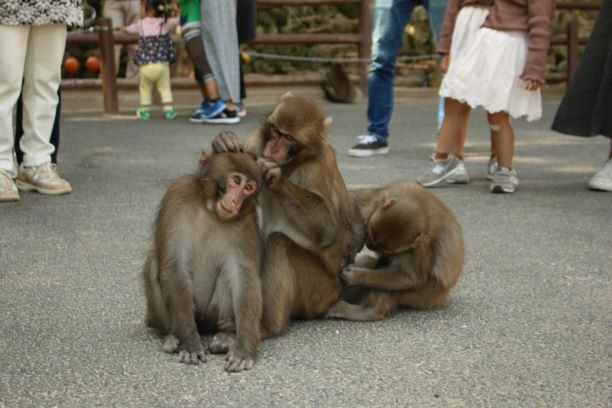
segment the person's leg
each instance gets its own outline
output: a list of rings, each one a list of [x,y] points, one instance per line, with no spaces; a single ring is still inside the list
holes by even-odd
[[[123,12],[122,17],[124,25],[128,25],[137,21],[140,17],[141,4],[140,0],[131,0],[125,1],[120,2],[123,3]],[[133,59],[134,54],[137,48],[137,44],[130,44],[126,46],[127,55],[126,74],[126,78],[137,78],[139,74],[139,67],[134,64]]]
[[[494,193],[513,193],[518,187],[519,182],[516,173],[513,168],[513,161],[514,141],[515,137],[511,123],[509,114],[506,112],[498,112],[487,115],[492,128],[500,129],[494,133],[495,146],[497,155],[498,167],[493,175],[493,179],[490,185],[490,191]]]
[[[437,185],[443,181],[447,180],[452,183],[463,184],[468,183],[469,179],[462,163],[462,148],[456,147],[463,139],[470,111],[470,107],[466,104],[451,98],[445,98],[445,113],[437,142],[434,161],[430,170],[423,175],[417,178],[417,182],[426,187],[431,187]],[[454,155],[450,155],[453,150],[461,152]],[[461,177],[454,177],[458,172],[461,173]]]
[[[113,28],[121,28],[124,22],[123,17],[122,5],[123,1],[113,0],[105,0],[103,8],[103,16],[111,19]],[[118,74],[119,69],[120,65],[120,61],[122,45],[114,45],[114,55],[115,73]]]
[[[23,126],[22,122],[23,118],[23,106],[22,95],[20,94],[17,104],[16,109],[15,138],[14,147],[17,159],[17,166],[23,161],[23,153],[19,145],[23,134]],[[51,162],[57,165],[57,157],[59,149],[60,129],[61,98],[61,86],[58,90],[58,104],[56,110],[50,141],[55,149],[51,156]]]
[[[154,85],[154,64],[148,64],[140,66],[139,95],[140,105],[135,114],[142,119],[150,119],[150,108],[152,101],[152,92]]]
[[[389,1],[377,0],[374,5],[372,17],[372,47],[368,75],[368,107],[367,111],[368,127],[368,133],[386,141],[388,137],[388,125],[391,118],[393,107],[393,86],[397,55],[402,43],[404,28],[412,12],[414,5],[413,0],[397,0]]]
[[[20,166],[16,184],[21,191],[27,191],[34,190],[44,194],[66,194],[72,191],[70,184],[58,176],[55,166],[51,161],[51,155],[56,150],[50,139],[56,116],[56,111],[58,103],[58,91],[61,79],[61,64],[65,47],[67,30],[64,24],[50,24],[31,27],[24,69],[23,102],[23,136],[20,142],[20,148],[23,152],[23,161]]]
[[[166,119],[174,119],[176,116],[176,111],[172,105],[173,100],[171,88],[170,75],[170,68],[168,63],[162,63],[160,67],[160,73],[156,83],[158,91],[160,95],[163,106],[164,116],[165,114]]]

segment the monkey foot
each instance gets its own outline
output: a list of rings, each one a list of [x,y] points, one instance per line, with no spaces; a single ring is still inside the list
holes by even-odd
[[[253,366],[255,361],[252,357],[241,355],[243,354],[232,351],[228,354],[226,358],[227,362],[225,368],[226,372],[239,372],[251,369]]]
[[[206,362],[206,353],[203,348],[202,350],[193,351],[181,350],[179,353],[179,361],[183,363],[190,364],[198,364],[201,362]]]
[[[224,354],[228,352],[235,342],[235,337],[230,334],[222,332],[218,332],[213,338],[208,348],[211,353],[216,354]]]
[[[178,350],[179,340],[177,337],[172,334],[168,334],[164,339],[163,341],[162,348],[166,353],[174,353]]]

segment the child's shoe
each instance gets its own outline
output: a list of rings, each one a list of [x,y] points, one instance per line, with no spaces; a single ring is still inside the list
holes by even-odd
[[[145,120],[150,118],[150,110],[147,108],[138,108],[136,112],[137,117],[138,117],[141,119]]]
[[[519,185],[519,181],[516,173],[513,169],[509,169],[505,167],[499,167],[493,175],[493,179],[490,185],[490,191],[493,193],[512,193],[516,191]]]
[[[463,160],[459,160],[458,159],[459,163],[455,172],[446,178],[446,182],[452,184],[468,184],[470,181],[468,173]]]
[[[497,159],[496,157],[491,157],[489,160],[487,165],[486,176],[489,180],[493,180],[493,176],[495,172],[496,172],[498,168]]]
[[[166,119],[170,120],[175,118],[177,115],[176,109],[171,106],[166,106],[168,107],[164,107],[163,111]]]
[[[425,187],[433,187],[457,172],[460,162],[455,156],[450,156],[446,159],[436,159],[430,171],[416,179],[418,183]]]
[[[231,110],[225,109],[215,116],[210,118],[204,118],[203,122],[213,124],[235,124],[240,122],[240,117],[238,117],[236,110]]]

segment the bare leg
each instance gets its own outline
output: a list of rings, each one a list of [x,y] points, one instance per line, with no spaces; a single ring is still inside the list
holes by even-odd
[[[495,146],[495,150],[498,160],[499,167],[505,167],[509,169],[513,168],[514,134],[510,121],[509,114],[506,112],[499,112],[497,113],[489,114],[489,120],[492,125],[499,127],[499,131],[495,133],[493,140],[494,140],[493,146]]]
[[[463,146],[459,149],[457,149],[458,142],[462,144],[465,138],[465,130],[464,128],[467,124],[467,118],[469,115],[470,109],[468,105],[451,98],[445,98],[445,113],[436,148],[436,158],[444,159],[448,157],[448,153],[453,149],[459,151],[463,157]]]

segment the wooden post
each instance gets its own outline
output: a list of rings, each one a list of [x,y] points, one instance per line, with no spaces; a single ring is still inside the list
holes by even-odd
[[[369,59],[371,51],[371,24],[372,14],[371,5],[369,0],[362,0],[360,5],[359,24],[359,33],[361,37],[358,54],[359,58],[364,58]],[[359,74],[360,84],[364,97],[367,97],[368,92],[367,81],[369,63],[367,61],[359,64]]]
[[[104,101],[104,109],[106,114],[115,114],[119,113],[117,87],[117,81],[115,69],[114,45],[112,21],[108,18],[101,18],[98,20],[99,32],[99,38],[101,61],[101,72]]]

